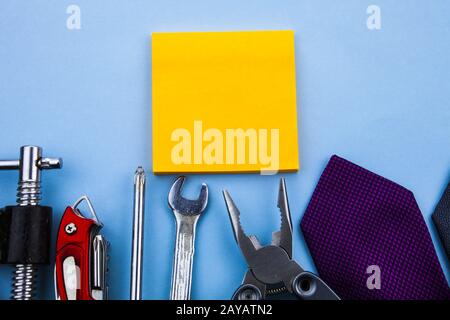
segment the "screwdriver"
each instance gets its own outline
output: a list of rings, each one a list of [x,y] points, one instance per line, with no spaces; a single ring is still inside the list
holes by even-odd
[[[145,184],[146,182],[144,169],[139,166],[135,172],[134,181],[134,207],[133,228],[132,245],[131,268],[130,298],[130,300],[142,300],[142,295],[141,289],[142,287],[142,272],[143,240],[144,211],[145,201]]]

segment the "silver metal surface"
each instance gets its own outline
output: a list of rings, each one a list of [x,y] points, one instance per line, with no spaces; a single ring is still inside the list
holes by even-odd
[[[181,196],[181,189],[186,177],[179,177],[174,183],[169,193],[168,199],[169,205],[173,211],[176,221],[176,236],[172,277],[172,281],[170,297],[171,300],[186,300],[190,299],[192,276],[193,260],[195,249],[195,237],[196,225],[201,213],[205,210],[208,200],[208,189],[206,184],[202,184],[200,194],[197,200],[192,200],[186,199]]]
[[[40,169],[37,164],[39,159],[41,158],[42,150],[40,147],[30,146],[21,147],[20,159],[19,178],[17,193],[17,203],[21,206],[34,205],[38,205],[41,198],[40,185]]]
[[[97,226],[91,235],[92,241],[90,252],[90,257],[91,265],[89,270],[91,279],[90,288],[91,296],[96,300],[107,300],[107,294],[106,275],[107,271],[107,247],[108,245],[106,239],[101,235],[96,233],[103,225],[99,220],[91,201],[87,195],[83,195],[72,206],[74,213],[82,217],[86,218],[79,209],[79,207],[85,201],[90,213],[90,218],[94,221]],[[73,224],[71,229],[72,233],[76,232],[76,225]],[[65,231],[68,232],[67,225]]]
[[[190,300],[192,277],[193,259],[195,251],[195,238],[196,224],[200,215],[192,216],[185,216],[177,212],[174,212],[176,220],[176,236],[173,267],[171,291],[170,300]]]
[[[50,169],[61,169],[63,164],[62,159],[60,158],[41,158],[38,162],[38,164],[39,168],[43,170]]]
[[[13,273],[13,286],[11,294],[12,294],[11,298],[15,300],[29,300],[33,299],[35,295],[36,285],[37,269],[36,265],[30,264],[17,264]]]
[[[103,226],[101,222],[100,222],[98,218],[95,210],[88,196],[86,195],[84,195],[78,199],[73,205],[72,207],[73,209],[76,214],[82,217],[85,217],[78,208],[80,204],[84,201],[87,205],[89,209],[91,216],[91,217],[97,225],[102,226]]]
[[[106,271],[107,273],[107,242],[102,235],[96,235],[93,240],[92,244],[93,256],[92,275],[91,294],[94,299],[99,300],[106,300],[107,298]]]
[[[20,161],[18,160],[0,160],[0,170],[15,170],[19,169],[20,163]]]
[[[68,235],[75,233],[77,230],[77,225],[76,227],[75,223],[72,222],[70,223],[65,226],[65,230],[66,234],[70,234]]]
[[[256,251],[263,247],[255,236],[247,236],[244,231],[241,224],[240,219],[240,212],[227,190],[223,190],[223,194],[225,202],[229,215],[233,230],[234,237],[241,250],[246,261],[249,266],[252,265],[254,256]]]
[[[17,202],[19,206],[34,206],[39,204],[41,197],[40,187],[41,179],[41,175],[40,171],[43,169],[58,169],[62,167],[62,160],[59,158],[42,158],[42,148],[35,146],[22,146],[20,150],[20,156],[19,160],[0,160],[0,170],[19,170],[19,178],[17,192]],[[13,281],[12,298],[16,300],[29,300],[34,298],[35,294],[35,285],[37,274],[37,266],[18,264],[13,274]]]
[[[284,249],[290,258],[292,258],[292,229],[291,216],[289,206],[287,193],[285,179],[281,177],[280,181],[277,205],[280,211],[280,215],[281,223],[280,230],[273,233],[272,236],[272,244],[280,247]]]
[[[290,297],[297,299],[307,299],[332,300],[340,298],[319,278],[311,273],[305,272],[301,266],[292,259],[292,226],[287,195],[285,179],[281,177],[278,194],[278,206],[280,210],[280,216],[281,224],[280,229],[272,234],[272,244],[263,247],[255,236],[247,236],[242,228],[240,220],[240,213],[227,190],[222,191],[231,222],[234,235],[237,242],[249,267],[240,288],[235,292],[233,299],[241,300],[264,299],[280,295],[283,299]],[[301,283],[306,284],[302,287]]]
[[[142,276],[143,238],[144,217],[145,199],[145,186],[146,182],[144,169],[142,167],[138,167],[135,173],[134,180],[134,207],[133,226],[132,245],[131,268],[130,293],[130,300],[142,300],[142,295],[141,289],[142,287]]]

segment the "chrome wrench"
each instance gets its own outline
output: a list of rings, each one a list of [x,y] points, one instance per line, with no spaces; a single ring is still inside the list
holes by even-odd
[[[194,200],[185,199],[181,195],[181,189],[186,177],[182,176],[176,179],[169,192],[168,201],[169,205],[173,211],[176,221],[176,236],[173,266],[171,291],[170,296],[171,300],[189,300],[191,291],[192,275],[193,260],[195,248],[195,234],[197,222],[201,214],[206,208],[208,200],[208,189],[206,184],[202,184],[201,190],[198,199]]]

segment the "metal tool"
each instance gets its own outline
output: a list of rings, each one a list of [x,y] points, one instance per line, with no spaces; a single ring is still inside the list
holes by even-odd
[[[246,235],[240,223],[240,214],[229,193],[224,189],[223,194],[232,225],[235,238],[249,267],[242,284],[233,295],[233,300],[259,300],[263,299],[284,300],[300,299],[309,300],[338,300],[339,298],[319,277],[309,272],[304,271],[292,258],[292,227],[285,182],[283,177],[280,181],[278,200],[278,205],[281,215],[281,226],[279,231],[273,233],[271,245],[262,246],[256,237]]]
[[[15,271],[13,277],[12,299],[19,300],[29,300],[34,298],[37,279],[37,264],[49,264],[50,232],[52,209],[46,206],[40,206],[41,194],[41,170],[48,169],[61,169],[63,160],[59,158],[42,158],[42,148],[37,146],[23,146],[20,150],[20,158],[16,160],[0,160],[0,170],[19,170],[19,179],[17,191],[17,206],[7,206],[2,215],[2,223],[7,231],[7,235],[2,243],[5,253],[1,262],[15,265]]]
[[[134,208],[133,227],[132,246],[131,269],[130,296],[130,300],[142,300],[142,294],[141,290],[142,286],[141,282],[142,280],[142,267],[143,245],[144,207],[145,209],[145,185],[146,181],[145,177],[145,173],[142,167],[138,167],[135,173],[134,182]]]
[[[107,265],[107,251],[108,243],[104,237],[98,233],[103,226],[99,221],[92,205],[88,197],[83,195],[73,206],[67,207],[62,217],[58,232],[56,248],[55,276],[55,294],[57,300],[106,300],[108,295],[108,288],[106,283]],[[91,214],[91,218],[86,218],[77,207],[85,200]]]
[[[175,181],[170,190],[168,197],[169,205],[173,211],[176,219],[176,238],[173,267],[171,292],[170,296],[171,300],[186,300],[190,299],[194,250],[196,225],[201,214],[206,208],[208,200],[208,189],[207,185],[203,183],[201,189],[200,194],[197,200],[190,200],[186,199],[181,196],[181,189],[186,177],[182,176]]]

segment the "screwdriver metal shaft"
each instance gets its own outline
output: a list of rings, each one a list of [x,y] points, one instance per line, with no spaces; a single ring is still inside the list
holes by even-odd
[[[135,173],[134,182],[134,210],[133,227],[132,246],[131,269],[130,298],[130,300],[142,300],[142,294],[141,289],[142,287],[142,271],[143,241],[144,212],[145,200],[145,185],[146,181],[145,177],[145,173],[142,167],[138,167]]]

